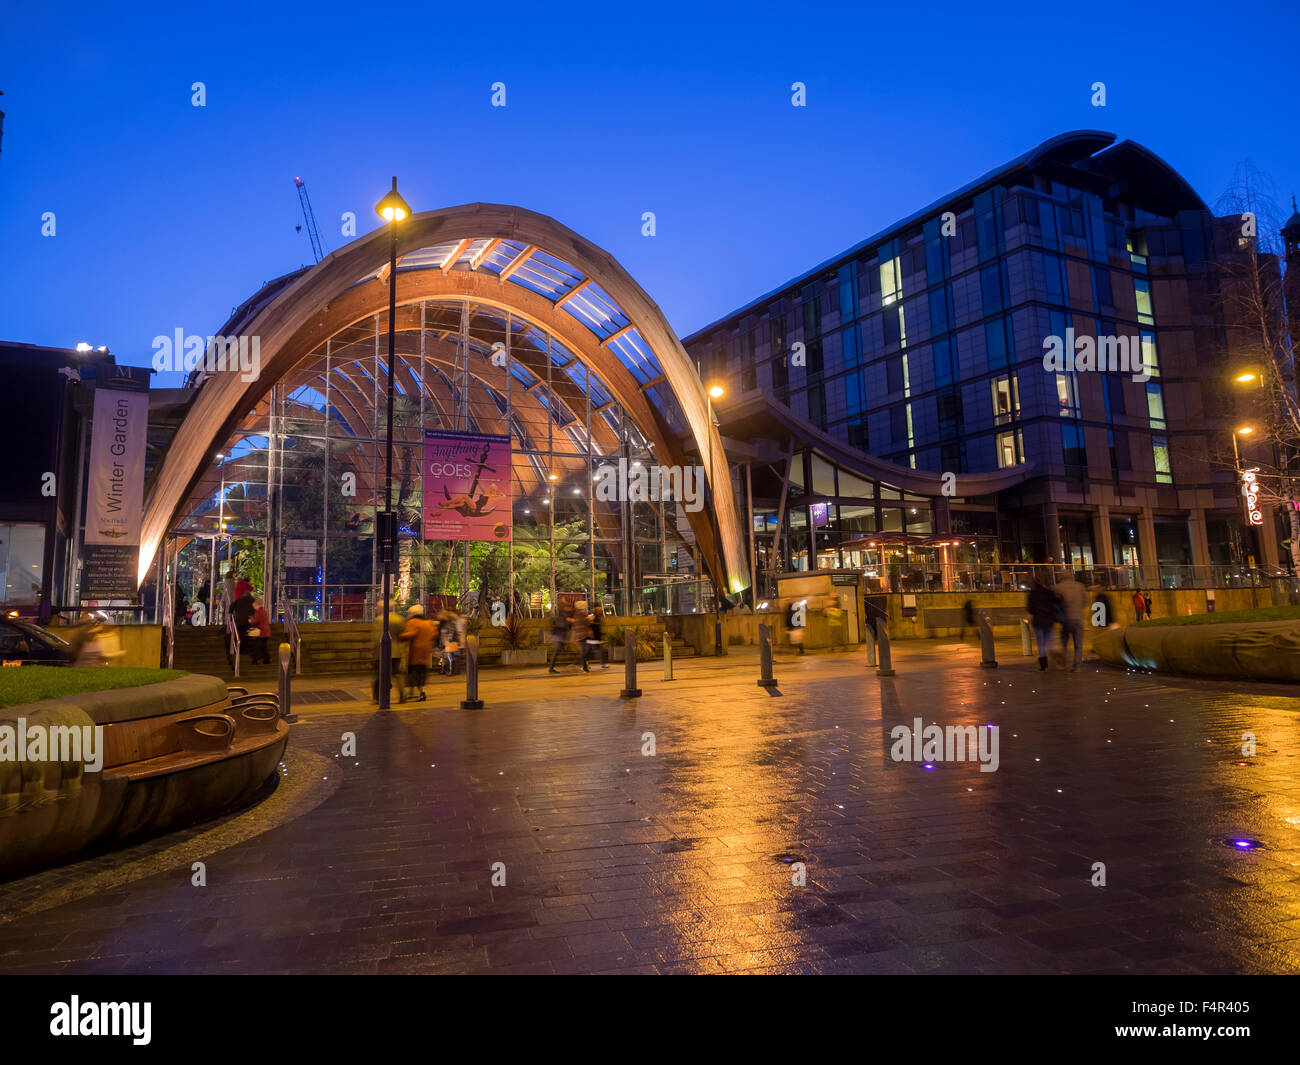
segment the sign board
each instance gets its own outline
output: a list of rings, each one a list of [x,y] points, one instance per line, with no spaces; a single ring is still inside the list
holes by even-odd
[[[1257,479],[1258,467],[1240,471],[1242,484],[1241,489],[1244,498],[1246,515],[1250,525],[1262,525],[1263,517],[1258,503],[1259,487]]]
[[[904,594],[902,598],[902,616],[905,618],[915,619],[917,615],[916,594]]]
[[[511,441],[509,436],[471,433],[454,433],[426,430],[423,461],[423,535],[425,540],[462,541],[510,541],[512,534],[511,461]]]
[[[95,389],[91,440],[88,461],[81,586],[81,599],[135,600],[138,586],[137,573],[141,527],[148,403],[149,369],[118,366],[106,368]]]

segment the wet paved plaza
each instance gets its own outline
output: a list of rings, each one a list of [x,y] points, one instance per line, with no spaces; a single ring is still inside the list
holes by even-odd
[[[1006,647],[999,670],[981,670],[974,647],[928,642],[895,645],[896,678],[878,679],[861,653],[778,659],[779,695],[759,688],[753,653],[679,663],[674,683],[642,665],[643,699],[621,700],[622,670],[550,677],[543,671],[483,674],[484,711],[460,711],[452,680],[429,686],[429,701],[374,713],[362,678],[313,680],[302,688],[339,689],[360,699],[303,705],[286,764],[290,775],[320,773],[315,805],[203,855],[207,886],[191,885],[194,842],[170,852],[171,839],[146,845],[148,875],[77,892],[121,854],[0,886],[0,971],[49,973],[332,972],[1262,973],[1300,971],[1300,703],[1286,688],[1179,680],[1099,668],[1045,674]],[[891,728],[924,724],[998,726],[998,769],[981,773],[978,761],[893,761]],[[343,732],[356,734],[356,755],[340,755]],[[35,903],[56,883],[68,901]],[[1242,757],[1244,732],[1255,735],[1257,753]]]

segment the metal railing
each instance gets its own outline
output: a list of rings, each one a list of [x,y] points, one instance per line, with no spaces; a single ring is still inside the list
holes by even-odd
[[[227,639],[228,651],[233,667],[233,674],[237,679],[240,675],[240,638],[237,625],[231,612],[227,612],[225,620],[225,630]]]
[[[282,608],[282,614],[284,621],[286,633],[294,661],[294,674],[301,675],[301,634],[292,609],[286,609]]]
[[[1296,579],[1288,574],[1271,574],[1257,568],[1235,564],[1198,565],[1097,566],[1077,563],[1072,564],[1008,563],[959,563],[946,566],[929,563],[904,563],[862,567],[863,583],[867,593],[916,593],[931,592],[1026,591],[1037,579],[1048,585],[1057,584],[1065,572],[1076,573],[1088,584],[1111,589],[1163,589],[1276,587],[1281,583],[1283,592],[1297,585]]]

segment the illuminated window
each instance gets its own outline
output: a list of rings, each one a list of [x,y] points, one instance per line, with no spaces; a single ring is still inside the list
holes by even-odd
[[[1018,430],[1010,430],[997,434],[995,442],[999,468],[1004,468],[1016,465],[1021,461],[1024,452],[1022,432]]]
[[[1171,464],[1167,438],[1161,437],[1153,437],[1152,442],[1155,471],[1157,483],[1173,484]]]
[[[994,379],[991,383],[992,402],[995,424],[1005,424],[1020,412],[1020,403],[1018,393],[1018,383],[1015,374]]]
[[[1076,374],[1072,371],[1070,372],[1056,374],[1056,382],[1059,410],[1062,417],[1076,416],[1079,412],[1079,404],[1077,378]]]
[[[880,264],[880,281],[882,306],[890,306],[902,297],[901,268],[898,256],[882,260]]]
[[[1162,429],[1166,428],[1165,411],[1163,402],[1162,385],[1149,381],[1146,387],[1149,419],[1152,428]]]
[[[1147,331],[1141,331],[1140,338],[1142,362],[1143,366],[1152,377],[1159,377],[1159,369],[1155,333]]]
[[[1134,284],[1139,324],[1153,325],[1154,321],[1149,281],[1141,280],[1135,280]]]

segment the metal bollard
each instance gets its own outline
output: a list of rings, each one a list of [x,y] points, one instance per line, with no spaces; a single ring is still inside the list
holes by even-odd
[[[1022,656],[1034,656],[1033,635],[1028,618],[1022,618],[1020,624],[1022,644]]]
[[[620,695],[625,698],[634,698],[643,695],[637,683],[636,629],[628,627],[625,631],[625,685]]]
[[[291,650],[288,642],[280,642],[278,649],[278,666],[279,672],[278,693],[281,715],[281,719],[292,724],[298,720],[298,716],[291,712],[291,675],[290,668]]]
[[[978,619],[980,632],[982,656],[981,668],[998,668],[998,663],[996,658],[992,628],[987,613],[980,613]]]
[[[867,654],[867,668],[872,668],[876,666],[877,662],[877,652],[875,635],[872,627],[869,623],[864,632],[864,638],[863,642],[865,646]]]
[[[773,661],[772,630],[770,626],[764,623],[759,623],[759,638],[761,673],[760,678],[757,682],[758,686],[770,689],[777,687],[777,682],[773,675]]]
[[[663,645],[664,681],[674,681],[671,644],[669,633],[665,632],[663,636]]]
[[[879,677],[890,677],[895,675],[892,665],[892,658],[887,618],[878,618],[876,624],[879,664],[876,672]]]
[[[461,709],[482,709],[484,705],[482,700],[478,696],[478,664],[479,642],[477,635],[469,634],[466,640],[466,699],[461,701]]]

